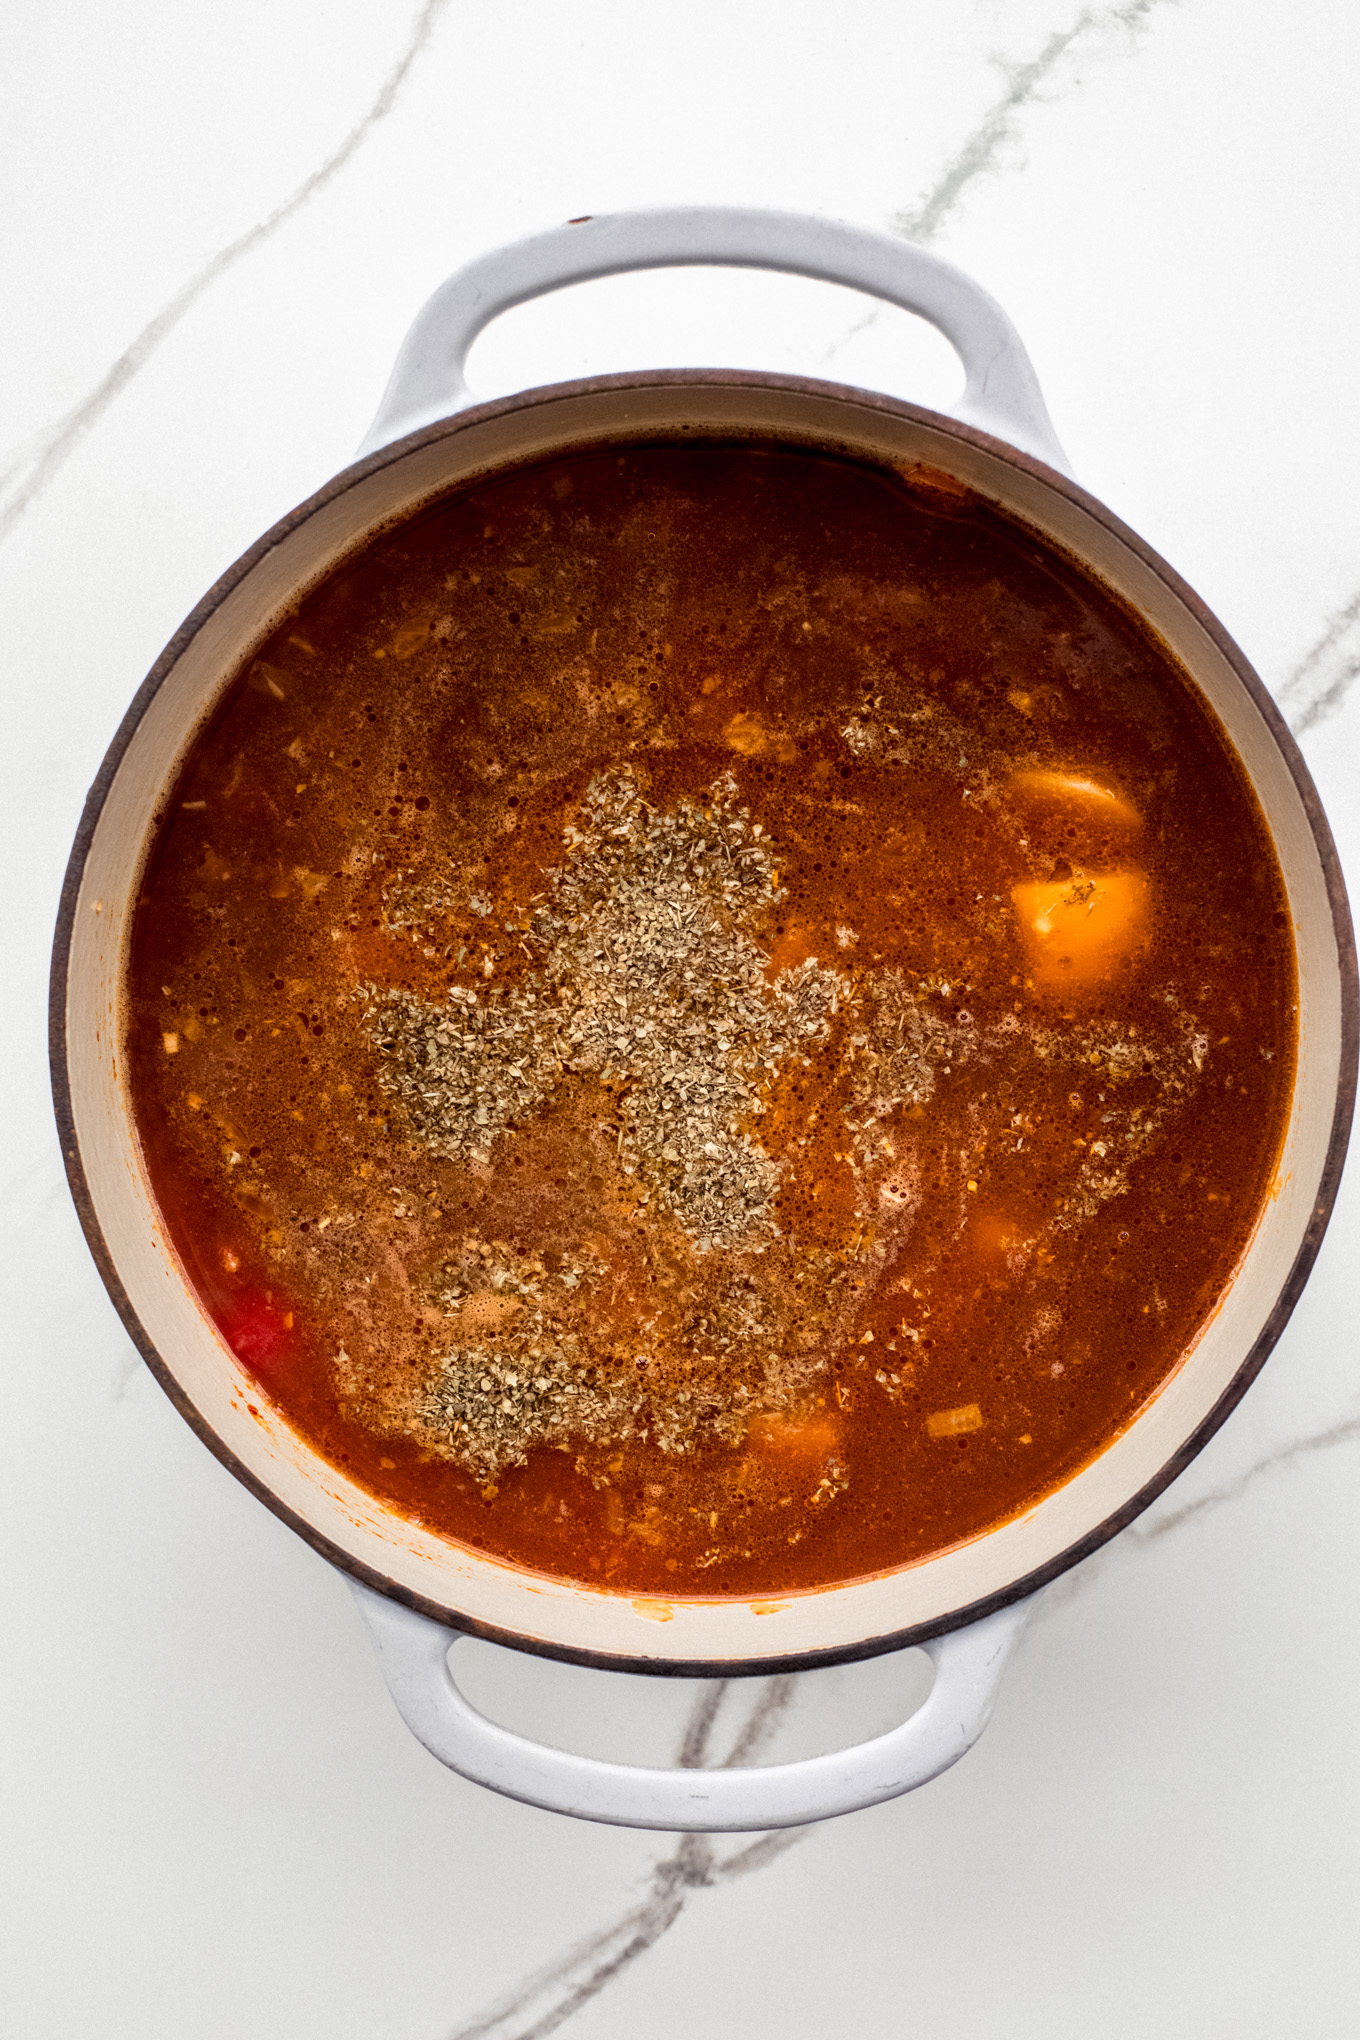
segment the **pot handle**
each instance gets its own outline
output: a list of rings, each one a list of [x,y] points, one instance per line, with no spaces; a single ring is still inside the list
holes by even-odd
[[[988,1724],[1003,1668],[1038,1594],[921,1646],[935,1663],[936,1679],[924,1704],[901,1725],[856,1747],[778,1766],[706,1770],[645,1768],[616,1764],[538,1744],[489,1720],[470,1705],[454,1682],[448,1655],[464,1635],[351,1580],[350,1584],[372,1635],[391,1696],[411,1732],[439,1761],[471,1781],[545,1810],[618,1826],[668,1831],[725,1832],[765,1831],[818,1821],[892,1799],[932,1780],[965,1754]]]
[[[858,289],[925,318],[951,343],[966,370],[966,387],[951,415],[992,433],[1066,473],[1070,472],[1021,339],[999,304],[965,273],[933,253],[889,236],[795,213],[719,207],[694,207],[599,215],[525,239],[472,261],[442,284],[424,305],[404,341],[376,418],[360,449],[361,457],[474,403],[463,377],[469,349],[488,322],[516,305],[564,286],[623,272],[691,265],[757,268],[797,274]]]

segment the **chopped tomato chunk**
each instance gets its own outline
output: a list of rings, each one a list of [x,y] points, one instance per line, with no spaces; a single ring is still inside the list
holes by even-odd
[[[237,1298],[219,1317],[220,1329],[236,1356],[257,1375],[264,1376],[275,1371],[286,1358],[291,1344],[292,1312],[284,1309],[270,1296],[258,1291],[250,1291]]]

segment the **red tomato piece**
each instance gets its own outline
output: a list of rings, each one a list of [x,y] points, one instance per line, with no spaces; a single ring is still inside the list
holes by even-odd
[[[292,1312],[283,1309],[262,1292],[252,1291],[238,1297],[219,1319],[222,1331],[234,1353],[258,1376],[274,1372],[286,1357],[291,1344]]]

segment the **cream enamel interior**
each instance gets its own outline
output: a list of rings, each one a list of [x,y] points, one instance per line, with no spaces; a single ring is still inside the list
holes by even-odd
[[[664,1663],[722,1663],[859,1650],[922,1625],[938,1625],[1050,1564],[1118,1511],[1168,1464],[1227,1392],[1286,1284],[1314,1209],[1330,1143],[1342,1070],[1342,971],[1322,861],[1298,788],[1265,720],[1215,640],[1170,584],[1116,533],[1026,467],[928,417],[810,385],[670,378],[551,392],[463,420],[357,476],[284,533],[212,609],[165,675],[117,769],[94,830],[76,906],[69,953],[67,1060],[74,1123],[94,1212],[120,1279],[145,1332],[204,1423],[255,1478],[338,1554],[432,1606],[549,1650]],[[1300,977],[1300,1058],[1282,1168],[1249,1250],[1192,1354],[1134,1422],[1095,1462],[1025,1515],[958,1549],[892,1574],[771,1603],[631,1600],[525,1573],[419,1530],[344,1478],[269,1412],[196,1302],[159,1222],[121,1080],[119,1038],[122,971],[137,880],[157,810],[196,731],[227,678],[285,608],[367,534],[462,478],[563,446],[683,430],[769,433],[892,461],[923,461],[948,470],[1075,554],[1143,614],[1196,680],[1251,774],[1284,869],[1295,929]]]

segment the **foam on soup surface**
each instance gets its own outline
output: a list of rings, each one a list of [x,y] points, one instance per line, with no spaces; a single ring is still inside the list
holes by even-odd
[[[458,493],[372,545],[303,604],[233,683],[183,776],[150,861],[135,928],[125,1021],[134,1103],[156,1196],[202,1302],[265,1395],[338,1466],[430,1529],[537,1569],[632,1593],[765,1594],[851,1578],[925,1557],[1016,1514],[1092,1459],[1179,1364],[1248,1240],[1277,1159],[1293,1069],[1295,976],[1282,885],[1263,819],[1220,735],[1168,654],[1087,575],[954,485],[767,445],[591,450]]]

